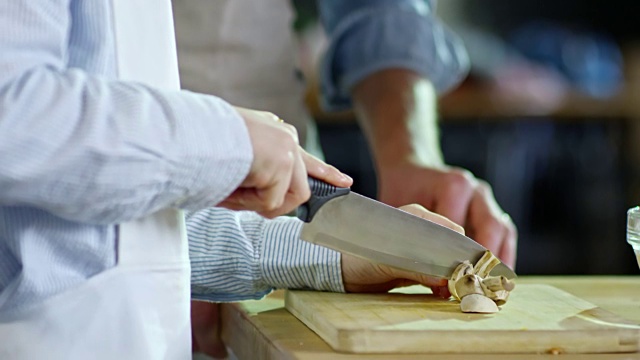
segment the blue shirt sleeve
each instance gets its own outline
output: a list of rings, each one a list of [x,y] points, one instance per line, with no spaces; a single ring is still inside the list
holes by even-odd
[[[321,65],[322,103],[327,110],[341,110],[351,106],[350,91],[352,87],[372,73],[389,68],[401,68],[414,71],[431,81],[439,93],[443,93],[459,83],[466,74],[468,67],[468,58],[462,41],[441,22],[434,14],[434,2],[425,0],[324,0],[319,2],[321,18],[329,37],[330,43]]]
[[[67,1],[16,1],[0,1],[0,206],[26,206],[41,209],[69,220],[97,224],[117,223],[141,217],[167,207],[177,207],[196,210],[217,204],[236,188],[248,173],[252,159],[251,143],[243,120],[229,104],[216,97],[187,92],[155,89],[137,83],[120,81],[105,71],[77,67],[78,63],[99,63],[86,59],[104,58],[105,63],[114,57],[114,50],[103,54],[92,48],[78,49],[74,41],[81,36],[94,37],[96,41],[86,43],[98,48],[110,34],[105,13],[96,10],[86,15],[73,17],[79,5],[71,8]],[[99,2],[83,2],[96,8]]]
[[[218,208],[209,208],[187,215],[187,224],[191,270],[191,282],[192,298],[198,300],[222,302],[262,298],[275,288],[312,289],[339,292],[344,292],[341,268],[341,254],[335,251],[301,240],[302,223],[299,219],[285,216],[270,220],[248,211],[236,212]]]

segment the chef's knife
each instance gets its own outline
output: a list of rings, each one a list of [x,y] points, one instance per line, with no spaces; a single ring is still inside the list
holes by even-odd
[[[305,222],[301,235],[303,240],[357,256],[378,263],[433,276],[449,278],[459,263],[468,260],[474,263],[485,253],[486,249],[475,241],[446,227],[416,216],[353,192],[348,188],[339,188],[310,177],[309,182],[312,194],[310,199],[297,209],[297,216]],[[502,275],[510,279],[515,278],[516,274],[506,264],[500,263],[491,271],[491,275],[497,276]]]

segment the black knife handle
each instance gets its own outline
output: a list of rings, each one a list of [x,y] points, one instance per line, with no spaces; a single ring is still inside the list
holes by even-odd
[[[297,210],[297,217],[305,222],[310,222],[318,210],[327,202],[337,197],[345,195],[350,192],[350,188],[342,188],[334,186],[323,181],[312,177],[307,177],[311,192],[311,196],[307,202],[299,206]]]

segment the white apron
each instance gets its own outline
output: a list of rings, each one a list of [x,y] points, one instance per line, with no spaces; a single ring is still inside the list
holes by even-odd
[[[305,84],[297,73],[296,43],[292,29],[294,13],[289,0],[173,0],[181,79],[183,88],[220,97],[234,105],[273,112],[297,128],[301,144],[314,154],[321,156],[315,125],[304,104]]]
[[[0,359],[146,359],[187,359],[191,357],[189,266],[187,242],[183,215],[179,210],[165,210],[144,219],[120,225],[117,246],[117,266],[97,275],[78,287],[54,296],[12,322],[0,325]],[[170,0],[112,0],[114,15],[119,78],[138,81],[157,87],[179,89],[179,84]]]

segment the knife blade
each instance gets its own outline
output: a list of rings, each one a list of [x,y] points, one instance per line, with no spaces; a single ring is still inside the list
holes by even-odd
[[[446,227],[350,191],[350,188],[338,188],[317,179],[309,177],[309,183],[312,194],[310,199],[298,208],[297,216],[305,222],[301,234],[303,240],[366,259],[370,261],[437,277],[449,278],[459,263],[468,260],[472,263],[477,262],[487,249],[468,237]],[[510,279],[515,278],[517,274],[502,262],[491,271],[491,275],[496,276],[502,275]]]

